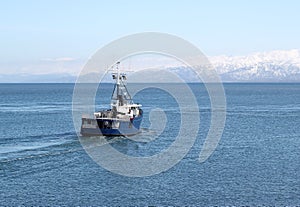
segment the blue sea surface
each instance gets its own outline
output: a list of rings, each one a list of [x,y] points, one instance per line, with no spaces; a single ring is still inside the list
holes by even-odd
[[[195,144],[184,158],[176,165],[167,171],[153,176],[137,178],[115,174],[101,167],[90,158],[81,145],[75,131],[72,116],[72,98],[74,84],[0,84],[0,199],[0,206],[147,206],[151,205],[162,206],[290,206],[300,206],[300,83],[225,83],[224,87],[227,101],[227,116],[225,128],[219,145],[211,157],[203,163],[199,163],[198,158],[210,126],[211,110],[210,100],[203,84],[189,84],[197,98],[200,112],[200,127]],[[157,139],[149,142],[137,142],[129,139],[115,138],[110,142],[113,147],[123,153],[133,156],[151,156],[167,148],[177,136],[180,126],[180,114],[176,100],[166,92],[153,87],[141,91],[134,96],[135,101],[143,104],[144,118],[140,136],[150,139],[157,134],[150,129],[149,113],[152,109],[161,108],[165,113],[168,121],[165,129]],[[113,86],[105,83],[96,98],[96,109],[108,106]],[[180,90],[180,85],[173,84]]]

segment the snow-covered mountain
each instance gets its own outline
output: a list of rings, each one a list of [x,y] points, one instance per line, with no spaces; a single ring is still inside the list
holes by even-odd
[[[223,81],[234,82],[300,82],[300,49],[296,49],[292,50],[284,51],[259,52],[244,56],[224,56],[226,55],[209,57],[210,61]],[[67,73],[53,73],[41,75],[37,74],[26,74],[21,73],[19,74],[0,74],[0,82],[5,83],[9,82],[13,83],[18,82],[75,82],[76,78],[74,75]],[[187,82],[198,82],[199,80],[193,69],[181,65],[175,66],[164,66]],[[84,78],[89,82],[94,81],[95,74],[86,74]],[[82,64],[77,66],[80,68]]]
[[[210,61],[220,75],[223,81],[300,81],[300,49],[293,49],[295,50],[283,51],[260,52],[245,56],[221,56],[209,57]]]

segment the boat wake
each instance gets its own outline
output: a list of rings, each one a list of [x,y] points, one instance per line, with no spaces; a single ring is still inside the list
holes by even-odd
[[[10,139],[6,138],[7,139],[1,139],[2,142],[0,148],[0,162],[6,162],[31,158],[38,156],[43,156],[55,153],[59,151],[63,151],[66,149],[70,148],[70,146],[75,145],[78,141],[76,134],[73,132],[67,132],[65,133],[48,135],[30,136],[25,137],[17,142],[18,143],[13,142],[9,142]]]

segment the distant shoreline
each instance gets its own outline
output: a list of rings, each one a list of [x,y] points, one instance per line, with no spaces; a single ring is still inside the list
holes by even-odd
[[[51,85],[60,84],[65,84],[74,85],[75,83],[76,82],[0,82],[0,85],[27,85],[25,84],[32,85],[47,84]],[[292,82],[294,81],[286,82],[288,81],[282,82],[262,82],[256,81],[258,82],[220,82],[223,84],[300,84],[300,82]],[[153,82],[149,83],[128,83],[131,84],[205,84],[202,82],[190,82],[182,83],[178,82],[170,83],[166,83]],[[78,84],[100,84],[95,82],[93,83],[76,83]],[[112,84],[113,86],[113,83],[105,82],[101,82],[101,84]],[[204,83],[207,84],[217,84],[217,82],[212,82],[210,83]]]

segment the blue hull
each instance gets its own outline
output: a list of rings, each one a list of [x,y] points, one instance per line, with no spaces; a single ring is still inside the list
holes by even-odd
[[[119,121],[111,119],[91,119],[88,121],[93,121],[98,125],[91,127],[81,127],[81,134],[84,136],[97,136],[101,135],[108,136],[126,136],[138,134],[140,129],[140,125],[142,121],[143,116],[141,115],[139,116],[134,118],[133,120],[129,121]],[[117,125],[119,127],[113,127]]]

